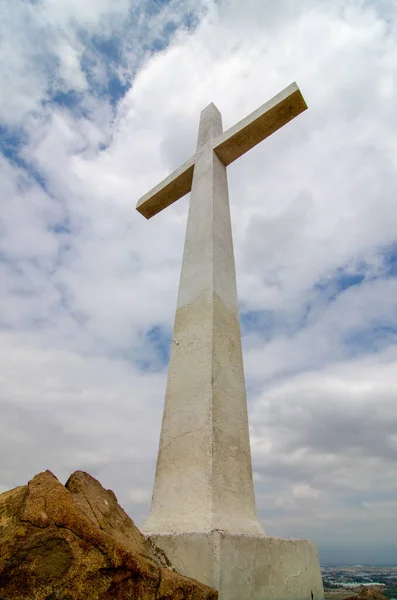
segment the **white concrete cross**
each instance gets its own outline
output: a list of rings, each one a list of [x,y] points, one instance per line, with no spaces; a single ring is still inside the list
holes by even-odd
[[[170,176],[138,201],[137,210],[148,219],[191,191],[189,212],[177,307],[168,373],[168,379],[151,510],[142,530],[147,534],[180,534],[190,532],[228,531],[232,534],[264,534],[256,512],[253,484],[245,387],[226,168],[232,162],[306,109],[306,104],[297,86],[294,82],[283,91],[223,134],[220,113],[212,103],[201,114],[196,154]]]

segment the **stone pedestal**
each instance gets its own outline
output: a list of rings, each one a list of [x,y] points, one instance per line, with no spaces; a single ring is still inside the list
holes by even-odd
[[[317,550],[314,542],[299,539],[271,537],[266,535],[232,534],[218,530],[206,533],[158,534],[150,535],[150,539],[165,552],[168,558],[181,574],[195,579],[219,591],[219,600],[321,600],[323,596],[323,588]]]

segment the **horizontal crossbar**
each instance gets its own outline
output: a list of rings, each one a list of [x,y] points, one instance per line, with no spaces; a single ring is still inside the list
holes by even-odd
[[[226,167],[228,165],[269,136],[302,112],[308,108],[296,83],[293,83],[285,89],[234,126],[223,133],[214,140],[214,151]],[[191,191],[195,160],[195,155],[141,198],[138,202],[136,208],[147,220]]]

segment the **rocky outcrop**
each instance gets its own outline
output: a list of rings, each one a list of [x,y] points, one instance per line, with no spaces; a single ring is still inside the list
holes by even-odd
[[[358,594],[353,595],[346,598],[343,600],[389,600],[386,596],[382,594],[379,588],[366,586],[360,589]]]
[[[64,487],[50,471],[35,476],[28,484],[0,495],[0,596],[14,600],[135,600],[214,600],[219,597],[216,591],[193,580],[182,576],[173,569],[163,552],[147,541],[118,503],[113,492],[103,488],[97,480],[82,472],[73,473]]]

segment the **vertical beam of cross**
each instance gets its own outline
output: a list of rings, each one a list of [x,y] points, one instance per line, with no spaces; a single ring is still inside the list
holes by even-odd
[[[257,517],[253,484],[247,410],[228,191],[226,165],[305,109],[306,105],[297,87],[293,85],[227,132],[222,134],[221,114],[212,103],[201,114],[196,154],[185,165],[139,201],[137,208],[148,218],[191,189],[191,195],[177,307],[168,373],[168,378],[151,510],[142,529],[147,534],[162,533],[207,532],[218,528],[233,533],[264,533]]]

